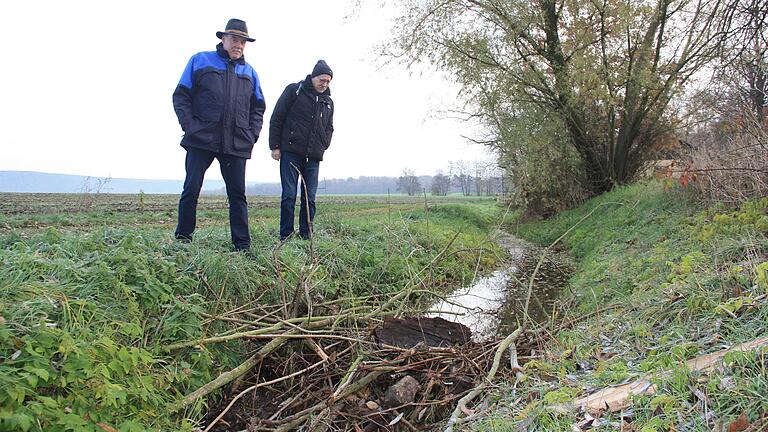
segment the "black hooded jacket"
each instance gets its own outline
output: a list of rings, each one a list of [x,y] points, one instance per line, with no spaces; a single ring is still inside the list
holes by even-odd
[[[265,104],[258,76],[255,71],[242,57],[233,61],[219,42],[215,51],[203,52],[194,55],[189,61],[173,96],[173,104],[180,124],[185,133],[180,145],[186,148],[191,147],[243,158],[250,158],[253,146],[259,136],[262,127]]]
[[[333,132],[333,121],[334,105],[330,95],[330,87],[320,94],[313,87],[309,74],[303,81],[288,85],[283,92],[277,102],[270,120],[269,146],[272,150],[277,149],[317,160],[322,160],[324,152],[330,145]]]

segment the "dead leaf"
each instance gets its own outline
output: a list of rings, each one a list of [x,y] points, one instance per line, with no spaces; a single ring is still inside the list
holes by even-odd
[[[417,418],[420,422],[421,421],[425,414],[427,410],[427,407],[426,407],[419,411]]]
[[[113,428],[113,427],[103,423],[97,423],[97,427],[98,426],[102,429],[107,432],[118,432],[117,429]]]
[[[526,401],[529,402],[531,402],[541,397],[541,395],[540,391],[536,390],[532,390],[526,397]]]
[[[401,413],[391,421],[391,422],[387,425],[392,426],[396,424],[403,418],[404,414],[402,413]]]
[[[593,424],[595,419],[588,415],[587,416],[589,417],[584,420],[576,424],[572,425],[573,429],[577,431],[585,431],[591,429],[592,429]]]
[[[617,355],[617,353],[600,351],[597,356],[598,360],[604,362],[609,360]]]
[[[625,422],[627,421],[622,421],[620,429],[620,432],[635,432],[636,430],[635,426],[631,423]]]
[[[729,426],[727,430],[729,432],[741,432],[747,430],[750,426],[748,419],[745,414],[742,414],[732,423]]]

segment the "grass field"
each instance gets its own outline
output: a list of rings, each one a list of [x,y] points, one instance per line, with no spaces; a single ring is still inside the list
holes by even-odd
[[[403,291],[410,293],[394,306],[400,311],[414,310],[430,302],[433,294],[469,283],[477,274],[493,270],[503,255],[489,236],[503,211],[493,200],[394,196],[319,196],[314,239],[311,243],[297,239],[281,244],[277,239],[279,204],[277,197],[249,197],[252,253],[231,253],[225,196],[202,196],[198,211],[198,228],[192,244],[177,243],[172,237],[176,221],[177,196],[86,194],[82,195],[0,194],[0,430],[5,431],[166,431],[193,430],[206,414],[206,404],[215,402],[215,394],[171,416],[167,406],[243,361],[253,345],[240,341],[167,351],[167,345],[237,332],[242,326],[234,319],[215,319],[221,316],[256,316],[265,309],[277,315],[298,289],[307,290],[317,304],[327,305],[325,312],[351,307],[363,309]]]
[[[425,308],[437,294],[462,285],[502,264],[504,256],[491,234],[503,219],[507,229],[545,247],[569,231],[557,248],[570,251],[575,261],[574,273],[549,322],[533,329],[534,353],[524,360],[524,379],[518,383],[502,382],[495,387],[494,408],[462,429],[481,431],[730,431],[760,431],[768,421],[768,353],[766,349],[730,354],[709,373],[692,373],[681,363],[768,334],[768,199],[750,201],[737,208],[705,207],[687,190],[650,182],[620,188],[545,221],[519,224],[492,200],[455,197],[320,197],[314,241],[277,242],[278,198],[249,198],[253,251],[249,254],[231,252],[225,197],[202,197],[196,241],[187,245],[173,241],[177,196],[0,194],[0,430],[151,431],[191,430],[210,422],[209,409],[220,409],[217,391],[171,415],[168,407],[238,364],[259,346],[241,339],[202,346],[195,342],[207,337],[233,335],[260,320],[270,324],[285,313],[296,292],[316,306],[314,315],[337,315],[349,310],[364,313],[395,298],[391,314],[405,314]],[[559,405],[598,390],[647,376],[652,375],[656,393],[632,397],[632,408],[588,418],[583,411],[562,412]],[[280,354],[289,357],[296,345]]]

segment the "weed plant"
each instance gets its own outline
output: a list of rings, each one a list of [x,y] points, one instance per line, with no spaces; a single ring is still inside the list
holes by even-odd
[[[281,245],[277,240],[277,210],[271,205],[256,206],[251,212],[252,250],[249,254],[230,252],[226,207],[202,205],[195,240],[189,245],[172,240],[174,197],[164,202],[145,195],[140,209],[110,213],[102,210],[111,197],[106,194],[97,211],[80,213],[71,210],[0,215],[0,431],[191,431],[205,414],[207,400],[182,413],[168,416],[167,406],[236,365],[251,353],[253,346],[240,341],[168,352],[163,346],[237,331],[236,325],[207,318],[231,309],[253,305],[277,305],[298,286],[304,268],[315,259],[318,264],[312,279],[313,293],[326,301],[336,299],[340,308],[350,308],[370,297],[386,298],[413,285],[421,268],[430,267],[430,278],[422,283],[435,293],[471,282],[477,268],[490,272],[502,253],[489,239],[489,233],[500,212],[492,200],[444,200],[425,209],[423,200],[403,200],[394,204],[370,197],[346,203],[339,200],[319,204],[312,251],[303,240],[292,239]],[[406,306],[408,312],[432,294],[421,289]],[[434,258],[450,244],[449,249],[433,264]],[[120,200],[135,206],[136,198]]]

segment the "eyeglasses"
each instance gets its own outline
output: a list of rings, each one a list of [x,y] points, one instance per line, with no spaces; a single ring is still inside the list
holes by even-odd
[[[330,83],[331,81],[331,79],[325,79],[321,78],[318,80],[320,84],[326,84],[326,85]]]

